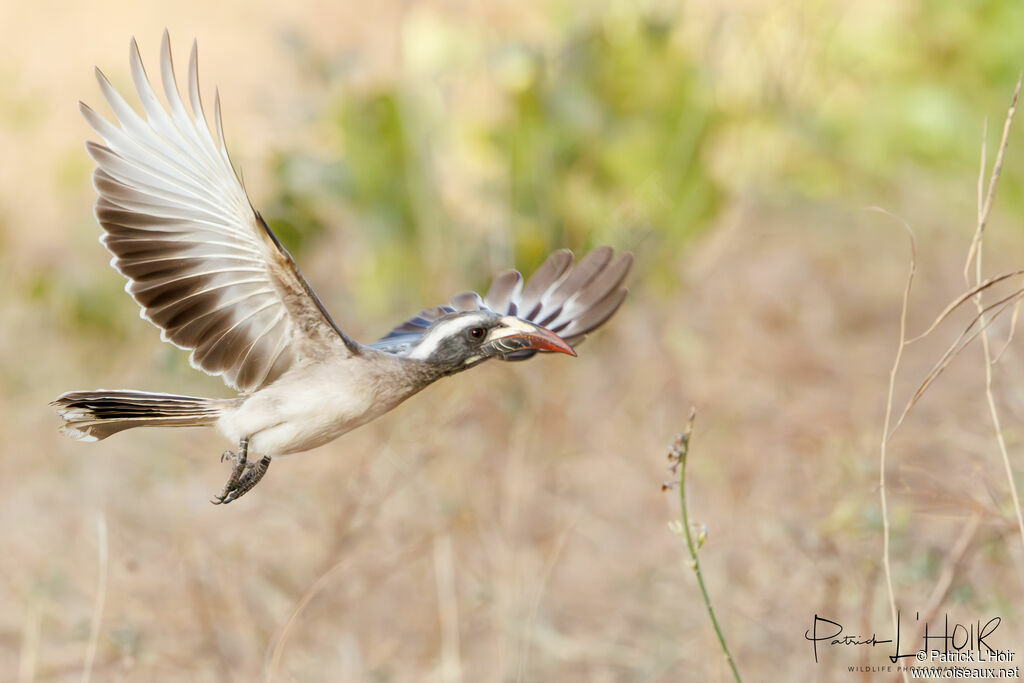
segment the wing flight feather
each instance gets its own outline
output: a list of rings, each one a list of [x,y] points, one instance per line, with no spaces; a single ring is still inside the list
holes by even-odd
[[[474,292],[458,293],[449,304],[422,311],[373,344],[374,348],[393,353],[400,353],[416,342],[434,322],[455,312],[485,309],[503,315],[513,315],[553,331],[571,344],[579,343],[587,333],[599,327],[613,315],[625,298],[627,291],[623,283],[632,265],[633,257],[628,251],[615,258],[611,247],[603,246],[593,250],[573,266],[573,254],[565,249],[553,252],[527,282],[516,269],[505,271],[494,279],[486,296],[482,298]],[[523,351],[507,356],[506,360],[523,360],[533,356],[537,351]]]
[[[331,353],[357,354],[360,347],[338,330],[288,254],[252,206],[230,160],[224,139],[219,94],[214,103],[215,139],[205,118],[199,88],[197,50],[193,42],[188,71],[189,111],[181,97],[174,72],[167,31],[162,40],[160,85],[167,105],[162,104],[145,71],[135,40],[131,41],[129,55],[131,76],[143,110],[137,114],[97,68],[97,80],[116,120],[116,126],[82,103],[82,115],[104,143],[87,141],[86,149],[97,165],[92,178],[99,196],[94,212],[105,233],[100,240],[113,255],[111,264],[129,280],[125,288],[141,306],[141,315],[162,329],[162,338],[191,351],[190,363],[246,394],[272,382],[298,361]]]

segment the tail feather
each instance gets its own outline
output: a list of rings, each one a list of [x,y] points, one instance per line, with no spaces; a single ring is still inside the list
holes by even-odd
[[[61,432],[80,441],[98,441],[123,430],[143,426],[155,426],[176,427],[212,425],[218,420],[224,407],[231,400],[194,397],[126,390],[97,390],[65,393],[52,402],[63,421]]]

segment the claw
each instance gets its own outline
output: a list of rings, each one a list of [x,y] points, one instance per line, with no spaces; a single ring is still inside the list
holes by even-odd
[[[240,441],[238,454],[226,450],[221,457],[222,462],[227,458],[231,458],[235,462],[228,480],[221,494],[213,498],[210,502],[215,505],[227,504],[240,497],[250,490],[262,479],[270,465],[270,456],[265,456],[257,463],[247,462],[248,436]]]

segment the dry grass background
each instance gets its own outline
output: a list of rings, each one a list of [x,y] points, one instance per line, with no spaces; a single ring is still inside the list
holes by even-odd
[[[99,100],[90,72],[95,62],[124,82],[127,37],[137,35],[150,62],[166,25],[181,56],[187,38],[198,35],[205,83],[221,85],[230,137],[257,206],[269,180],[259,171],[267,139],[309,145],[302,133],[280,128],[293,88],[274,32],[296,26],[316,44],[347,44],[358,52],[368,80],[401,70],[398,40],[411,7],[404,3],[181,4],[173,12],[153,4],[115,2],[90,6],[5,4],[0,13],[8,37],[1,46],[0,287],[0,433],[0,680],[78,680],[88,650],[99,579],[106,586],[93,680],[296,681],[667,681],[728,679],[680,542],[665,527],[678,514],[675,496],[661,493],[667,447],[694,405],[700,411],[689,469],[691,517],[710,528],[701,558],[712,599],[739,666],[750,680],[846,680],[846,664],[877,664],[881,654],[830,650],[816,667],[803,634],[815,613],[832,616],[860,634],[888,631],[888,610],[881,581],[877,446],[908,253],[898,225],[845,204],[753,195],[735,196],[707,233],[654,274],[640,257],[630,298],[613,323],[582,346],[579,359],[544,358],[516,366],[494,363],[440,384],[376,422],[306,456],[280,460],[255,493],[223,510],[206,502],[228,476],[219,436],[200,430],[136,432],[90,446],[61,437],[46,403],[63,390],[104,386],[225,395],[218,383],[188,370],[122,296],[109,315],[123,322],[117,339],[73,331],[56,307],[31,296],[47,273],[121,287],[96,239],[76,99]],[[1007,648],[1024,642],[1021,549],[985,407],[979,349],[971,348],[925,397],[890,446],[894,578],[900,606],[910,613],[925,606],[957,537],[974,514],[981,520],[941,608],[959,622],[1003,616],[998,642]],[[911,329],[921,330],[961,289],[963,257],[973,228],[973,186],[945,186],[926,177],[890,198],[919,230],[919,277],[911,303]],[[341,225],[302,259],[303,269],[346,329],[365,340],[407,312],[368,321],[347,281],[346,237],[359,226]],[[437,2],[440,14],[476,13],[493,34],[545,35],[549,10],[503,2],[485,10],[454,2]],[[998,391],[1012,456],[1021,472],[1022,362],[1018,341],[1000,361]],[[909,350],[897,394],[905,399],[964,321],[957,319],[944,333]],[[992,273],[1024,263],[1024,241],[997,212],[987,244]],[[107,526],[107,573],[99,577],[98,520]],[[757,3],[735,2],[736,12],[757,12]]]

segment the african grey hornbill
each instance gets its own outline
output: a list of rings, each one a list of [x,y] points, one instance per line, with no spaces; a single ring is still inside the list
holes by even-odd
[[[485,298],[471,292],[454,297],[450,305],[423,311],[370,346],[349,339],[335,324],[284,248],[251,205],[225,148],[218,95],[215,102],[216,141],[210,132],[200,99],[195,42],[192,47],[188,77],[189,112],[183,103],[174,74],[167,32],[163,33],[161,81],[167,105],[161,104],[148,80],[134,38],[130,45],[131,74],[145,114],[137,115],[97,69],[98,83],[119,124],[115,126],[82,103],[80,111],[105,144],[87,141],[86,148],[97,165],[92,178],[99,196],[94,212],[104,231],[100,242],[114,255],[111,264],[127,278],[126,290],[141,307],[141,315],[162,329],[162,339],[191,351],[190,362],[196,368],[221,378],[241,395],[230,399],[202,398],[123,390],[71,391],[54,400],[66,434],[91,442],[132,427],[214,425],[240,448],[223,453],[235,462],[229,480],[214,503],[227,503],[245,494],[262,478],[272,457],[317,447],[381,415],[440,378],[460,372],[491,358],[520,361],[540,351],[576,355],[571,345],[607,320],[627,295],[622,285],[633,261],[629,252],[614,258],[610,247],[598,247],[574,266],[570,251],[555,251],[526,284],[514,269],[497,276]]]

